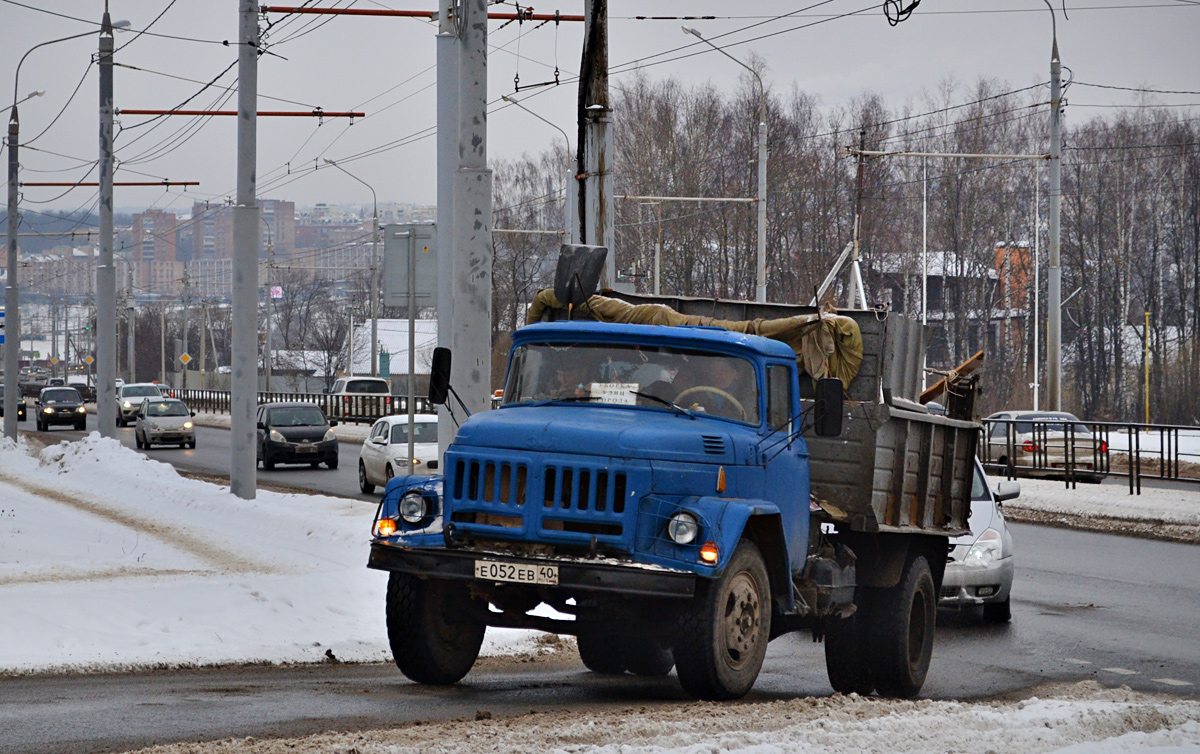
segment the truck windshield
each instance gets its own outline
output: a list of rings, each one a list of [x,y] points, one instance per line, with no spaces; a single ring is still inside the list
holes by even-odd
[[[555,343],[521,345],[514,352],[503,401],[504,405],[544,401],[572,401],[632,406],[663,407],[664,400],[689,410],[755,424],[759,423],[759,388],[753,364],[744,359],[723,354],[661,347],[603,343]]]

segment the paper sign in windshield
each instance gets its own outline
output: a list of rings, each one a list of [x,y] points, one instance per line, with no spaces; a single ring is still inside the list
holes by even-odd
[[[593,382],[590,386],[590,394],[593,399],[598,402],[621,405],[636,405],[636,396],[632,393],[640,388],[638,383],[620,383],[616,382],[608,383]]]

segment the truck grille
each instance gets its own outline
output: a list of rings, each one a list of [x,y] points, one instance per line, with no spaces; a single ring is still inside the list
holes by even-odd
[[[447,453],[447,507],[453,521],[465,530],[509,537],[517,535],[544,541],[577,541],[586,545],[593,536],[609,544],[623,544],[627,530],[632,535],[632,526],[626,526],[626,513],[636,513],[636,506],[626,506],[632,492],[637,469],[615,468],[601,460],[573,458],[532,463],[526,455],[513,453],[511,458],[496,457],[493,451],[485,458],[462,452]]]

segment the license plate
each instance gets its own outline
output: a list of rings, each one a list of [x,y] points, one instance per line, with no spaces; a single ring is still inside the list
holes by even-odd
[[[315,446],[311,445],[300,445],[296,448],[298,453],[312,453],[316,452]]]
[[[494,561],[478,560],[475,563],[475,577],[484,580],[545,585],[558,585],[558,566],[514,564]]]

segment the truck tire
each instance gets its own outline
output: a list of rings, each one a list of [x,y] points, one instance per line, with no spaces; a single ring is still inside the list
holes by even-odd
[[[480,609],[472,600],[467,582],[417,578],[413,575],[393,572],[389,578],[386,600],[386,621],[389,642],[396,665],[405,676],[418,683],[433,685],[448,685],[457,682],[469,672],[478,656],[486,628]]]
[[[751,540],[743,540],[734,551],[719,579],[699,584],[696,596],[681,610],[677,620],[674,654],[677,673],[684,691],[695,698],[712,701],[730,700],[742,697],[751,689],[760,671],[770,634],[771,604],[768,575],[761,553]]]
[[[987,603],[983,604],[983,618],[986,623],[993,624],[1002,624],[1011,621],[1011,597],[1007,597],[1003,602]]]
[[[918,556],[907,564],[899,583],[894,587],[879,590],[871,617],[873,658],[872,673],[876,688],[881,696],[911,698],[919,693],[929,668],[935,631],[936,597],[931,570],[924,556]]]
[[[626,669],[632,674],[644,677],[662,677],[668,675],[675,664],[673,652],[669,644],[663,639],[633,635],[626,637],[623,650]]]
[[[617,675],[624,673],[626,668],[620,640],[617,636],[610,633],[587,632],[577,635],[576,640],[581,660],[587,669],[598,674]]]
[[[854,599],[857,610],[850,618],[832,621],[825,634],[825,656],[828,680],[835,691],[843,694],[856,693],[863,697],[874,692],[874,682],[872,678],[869,637],[867,628],[870,621],[868,592],[865,587],[857,587]]]

